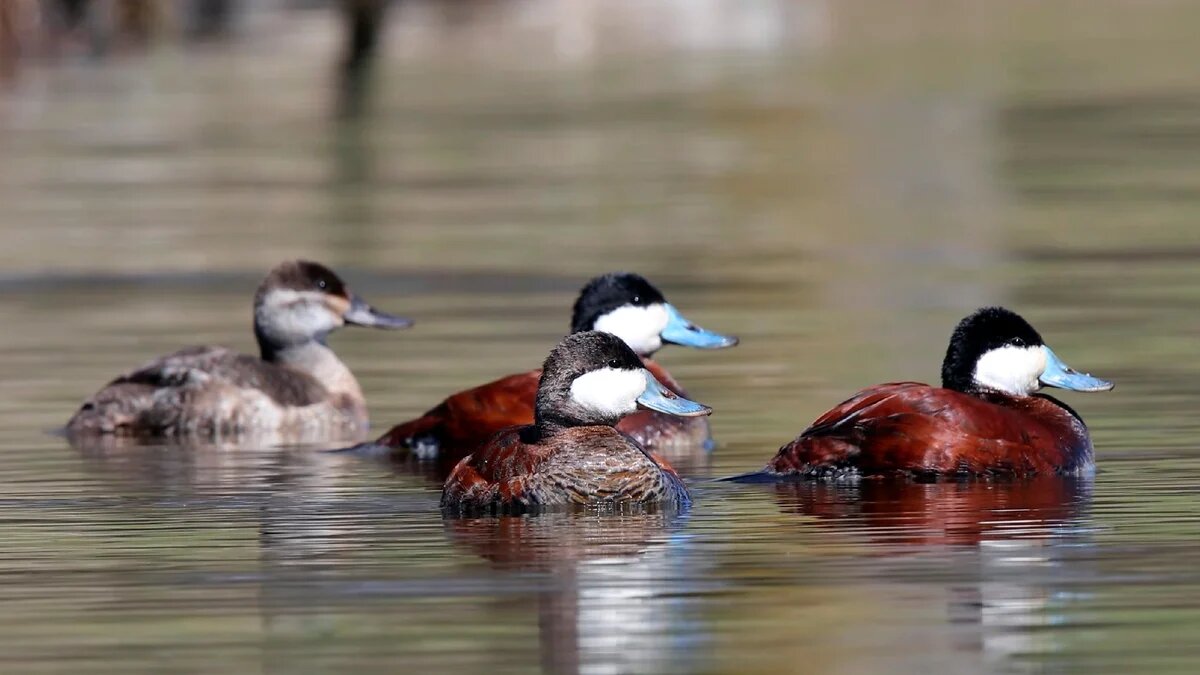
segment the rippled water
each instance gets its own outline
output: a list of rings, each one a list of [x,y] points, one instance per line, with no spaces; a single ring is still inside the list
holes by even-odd
[[[0,453],[0,668],[7,672],[503,672],[790,671],[817,672],[1191,672],[1200,653],[1200,422],[1195,308],[1200,300],[1200,85],[1195,10],[1184,3],[1006,4],[711,3],[682,23],[661,10],[651,31],[619,13],[536,21],[512,8],[474,20],[401,13],[362,118],[338,119],[329,81],[330,26],[306,13],[251,27],[226,51],[162,47],[148,57],[33,67],[0,98],[0,360]],[[643,271],[695,322],[742,336],[738,349],[712,353],[665,349],[660,359],[698,400],[713,405],[717,451],[681,459],[697,504],[683,516],[566,516],[442,520],[437,485],[422,472],[298,447],[72,447],[53,434],[82,398],[119,370],[187,343],[214,342],[252,349],[248,304],[258,277],[277,260],[299,254],[327,261],[377,306],[419,319],[406,334],[344,330],[332,342],[364,383],[376,428],[414,416],[452,391],[537,364],[565,327],[575,291],[589,275],[615,268]],[[933,379],[954,321],[981,303],[1006,304],[1027,316],[1067,362],[1118,382],[1111,394],[1065,395],[1092,427],[1099,469],[1095,479],[988,484],[735,486],[710,479],[755,468],[822,411],[860,386],[893,379]]]

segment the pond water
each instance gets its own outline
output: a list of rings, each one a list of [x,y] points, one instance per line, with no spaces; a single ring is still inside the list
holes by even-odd
[[[224,49],[161,46],[148,55],[31,66],[0,97],[0,310],[7,319],[0,345],[0,668],[7,672],[752,672],[1193,672],[1200,653],[1200,319],[1200,43],[1193,38],[1200,12],[1186,3],[917,3],[862,3],[708,3],[687,22],[674,21],[669,2],[643,24],[617,8],[535,21],[518,5],[485,9],[483,18],[401,11],[359,117],[339,116],[330,81],[334,28],[324,15],[302,13],[257,20]],[[712,406],[716,450],[679,459],[696,501],[683,515],[442,519],[438,484],[423,471],[299,447],[73,447],[52,432],[106,379],[148,358],[194,342],[253,348],[248,307],[256,280],[279,259],[303,255],[329,263],[377,306],[418,319],[404,334],[347,329],[331,341],[365,386],[376,433],[464,387],[537,365],[565,329],[576,290],[591,275],[616,268],[641,271],[696,323],[743,338],[733,351],[663,350],[660,360],[696,399]],[[1026,315],[1067,362],[1118,383],[1112,393],[1063,395],[1090,424],[1098,455],[1095,479],[998,484],[733,485],[711,479],[756,468],[821,412],[863,385],[898,379],[935,380],[951,327],[980,304],[1004,304]]]

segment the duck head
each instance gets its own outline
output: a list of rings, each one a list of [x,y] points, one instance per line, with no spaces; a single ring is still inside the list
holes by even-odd
[[[600,425],[613,426],[624,416],[641,407],[678,416],[691,417],[711,414],[711,408],[676,395],[659,382],[643,365],[640,359],[623,340],[610,333],[598,331],[586,331],[568,335],[553,349],[544,364],[536,400],[536,418],[539,426],[551,425],[565,427]]]
[[[661,292],[642,276],[631,273],[610,273],[592,279],[583,288],[573,307],[572,332],[598,330],[617,335],[639,356],[650,356],[667,343],[702,349],[716,349],[734,346],[739,342],[737,338],[706,330],[690,322],[672,305],[667,301]]]
[[[942,387],[968,393],[991,391],[1016,396],[1027,396],[1046,386],[1087,392],[1113,389],[1113,383],[1076,371],[1069,367],[1046,345],[1038,332],[1024,319],[1015,313],[1002,307],[988,307],[980,309],[962,320],[954,330],[942,367]]]
[[[346,324],[389,329],[409,328],[413,321],[379,311],[350,290],[334,272],[320,263],[302,260],[283,262],[270,271],[257,290],[254,305],[255,332],[264,359],[270,360],[271,356],[279,351],[313,342],[323,343],[328,334]]]

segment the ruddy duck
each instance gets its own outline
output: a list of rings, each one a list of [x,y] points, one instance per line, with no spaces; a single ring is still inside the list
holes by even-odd
[[[931,478],[938,476],[1026,476],[1049,473],[1074,474],[1093,469],[1093,448],[1085,423],[1071,408],[1049,396],[1036,393],[1043,385],[1079,391],[1104,391],[1113,388],[1112,383],[1069,369],[1045,343],[1037,331],[1020,316],[1004,308],[990,306],[965,318],[955,327],[942,367],[942,389],[915,382],[888,383],[865,389],[820,417],[793,441],[784,446],[761,473],[738,477],[743,479],[781,477],[820,478],[891,475]]]
[[[391,329],[408,328],[412,321],[378,311],[349,290],[338,276],[321,264],[300,260],[282,263],[272,270],[257,289],[254,304],[254,330],[262,357],[247,356],[219,346],[194,346],[157,359],[111,382],[85,402],[66,425],[69,435],[106,434],[150,436],[214,436],[280,430],[323,435],[365,429],[368,419],[364,397],[356,378],[326,344],[327,335],[347,324]]]
[[[614,427],[620,418],[635,411],[638,405],[667,414],[692,417],[708,415],[712,409],[674,394],[655,378],[626,343],[612,334],[596,331],[571,334],[552,350],[544,364],[536,395],[535,420],[531,425],[502,430],[457,465],[445,484],[441,504],[446,509],[464,511],[494,510],[505,511],[547,506],[648,504],[685,505],[690,502],[687,490],[673,468]]]
[[[684,389],[650,357],[666,343],[702,349],[718,349],[737,345],[738,339],[702,329],[685,319],[650,282],[635,273],[611,273],[594,278],[584,286],[573,307],[571,332],[597,330],[617,335],[640,357],[644,367],[675,394],[686,397]],[[425,460],[440,455],[441,461],[456,461],[471,452],[498,430],[511,426],[530,424],[534,421],[534,401],[542,371],[535,370],[512,375],[453,395],[417,419],[397,425],[373,443],[359,446],[358,450],[388,448],[398,460],[414,455]],[[662,448],[669,445],[697,445],[709,442],[710,432],[706,418],[680,418],[652,411],[640,411],[621,420],[617,427],[647,448]]]

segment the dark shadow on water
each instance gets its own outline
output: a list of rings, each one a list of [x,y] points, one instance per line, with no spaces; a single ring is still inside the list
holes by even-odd
[[[369,103],[369,97],[372,86],[372,77],[378,57],[380,42],[384,32],[390,0],[339,0],[339,7],[343,30],[343,45],[338,67],[338,113],[340,117],[350,119],[360,116]]]

